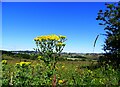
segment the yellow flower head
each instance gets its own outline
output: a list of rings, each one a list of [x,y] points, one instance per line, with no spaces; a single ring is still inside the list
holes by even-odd
[[[58,80],[60,77],[61,76],[58,76]]]
[[[35,40],[33,41],[39,41],[39,38],[37,37],[33,39]]]
[[[63,80],[59,80],[58,83],[61,84],[63,83]]]
[[[49,79],[52,80],[52,78]]]
[[[92,73],[92,71],[90,70],[88,70],[88,73]]]
[[[61,39],[56,35],[54,33],[53,35],[49,35],[49,40],[57,40],[57,41]]]
[[[40,60],[42,57],[43,56],[38,56],[38,60]]]
[[[30,65],[32,63],[30,62],[19,62],[21,63],[16,63],[16,65],[20,65],[21,66],[26,65]]]
[[[59,42],[55,45],[58,46],[65,46],[65,44],[61,42]]]
[[[63,69],[65,66],[62,66]]]
[[[7,60],[2,60],[2,64],[7,64]]]

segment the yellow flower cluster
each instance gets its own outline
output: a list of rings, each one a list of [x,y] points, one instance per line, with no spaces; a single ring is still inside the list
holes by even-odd
[[[7,64],[7,60],[2,60],[2,64]]]
[[[21,66],[26,65],[30,65],[32,63],[30,62],[19,62],[21,63],[16,63],[16,65],[20,65]]]
[[[39,60],[44,57],[41,56],[38,56],[38,60]]]
[[[50,35],[39,36],[33,39],[36,41],[49,40],[60,40],[60,37],[54,34]]]

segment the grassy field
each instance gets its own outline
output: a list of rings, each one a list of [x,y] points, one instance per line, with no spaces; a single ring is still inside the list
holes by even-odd
[[[83,66],[81,65],[88,65],[92,63],[89,61],[79,61],[75,60],[77,61],[71,61],[77,59],[80,59],[78,58],[68,58],[69,61],[66,60],[64,61],[58,61],[58,63],[62,62],[63,63],[70,64],[79,65]],[[32,64],[40,63],[40,61],[39,60],[35,60],[25,59],[14,59],[10,60],[6,60],[8,61],[8,64],[15,64],[19,62],[24,61],[32,62]],[[96,64],[97,62],[93,60]],[[70,59],[70,60],[69,60],[69,59]]]
[[[55,71],[51,71],[50,68],[46,68],[49,66],[45,66],[44,62],[40,60],[21,59],[9,59],[11,60],[7,60],[7,65],[6,63],[2,64],[3,68],[3,74],[2,81],[3,87],[7,84],[8,85],[11,83],[16,86],[20,86],[25,87],[29,85],[35,86],[38,85],[44,85],[44,86],[48,85],[52,85],[52,82],[54,78],[54,75],[56,75],[57,85],[67,87],[69,86],[72,87],[76,85],[80,86],[81,85],[108,85],[106,86],[114,85],[118,85],[119,78],[118,77],[119,74],[117,70],[116,72],[111,66],[107,66],[105,70],[105,67],[93,68],[91,69],[87,67],[95,66],[99,66],[98,65],[97,61],[93,61],[85,60],[87,61],[82,61],[74,60],[76,61],[70,60],[58,61],[56,65],[55,70],[56,70],[54,74],[52,73]],[[21,66],[17,65],[16,67],[16,63],[25,62],[31,62],[31,64],[26,66],[24,65]],[[11,81],[12,78],[12,83]]]

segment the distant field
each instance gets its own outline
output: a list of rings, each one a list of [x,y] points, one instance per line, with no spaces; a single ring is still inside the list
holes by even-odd
[[[97,58],[66,58],[69,60],[74,60],[83,61],[87,61],[85,60],[89,61],[87,60],[97,61],[99,59]]]
[[[61,64],[69,67],[70,65],[70,67],[79,66],[88,66],[92,64],[92,63],[95,64],[98,62],[96,61],[91,61],[85,60],[87,61],[81,61],[80,60],[80,58],[66,58],[69,60],[62,61],[58,61],[57,66],[61,65]],[[7,63],[11,65],[15,65],[15,64],[23,61],[27,61],[33,63],[31,64],[36,65],[38,63],[39,64],[43,62],[38,60],[22,59],[14,59],[12,60],[7,60]],[[77,60],[75,59],[79,60],[79,61],[75,61],[73,60]]]

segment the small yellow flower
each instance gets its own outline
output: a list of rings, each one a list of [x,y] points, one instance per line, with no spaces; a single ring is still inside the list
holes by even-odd
[[[52,36],[51,34],[49,39],[52,40],[60,40],[60,39],[57,35],[53,34]]]
[[[63,80],[59,80],[58,83],[61,84],[63,83]]]
[[[76,71],[77,71],[76,67],[75,70]]]
[[[42,57],[43,56],[38,56],[38,60],[40,60]]]
[[[37,37],[33,39],[35,40],[33,41],[39,41],[39,38]]]
[[[88,73],[92,73],[92,71],[90,70],[88,70]]]
[[[58,80],[60,78],[58,75]]]
[[[55,45],[58,46],[65,46],[65,44],[61,42],[59,42]]]
[[[26,65],[30,65],[32,63],[30,62],[25,62]]]
[[[75,67],[78,68],[78,66]]]
[[[32,63],[30,62],[20,62],[19,65],[21,66],[26,65],[30,65]]]
[[[7,64],[7,60],[2,60],[2,64]]]
[[[65,66],[62,66],[63,69]]]
[[[20,66],[22,66],[24,63],[25,62],[20,62]]]

